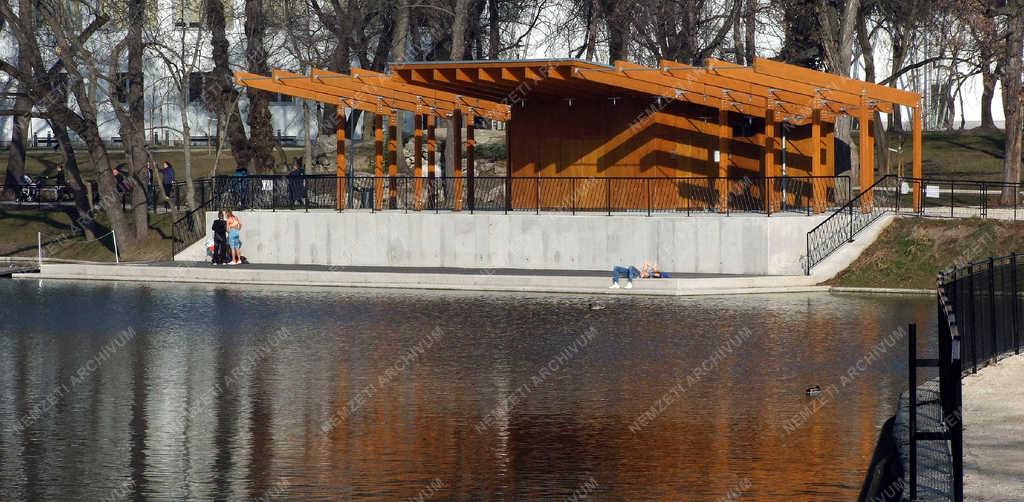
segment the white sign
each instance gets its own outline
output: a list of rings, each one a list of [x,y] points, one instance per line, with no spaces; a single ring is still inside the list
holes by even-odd
[[[927,185],[925,190],[926,194],[926,198],[940,198],[940,187],[937,185]]]
[[[720,160],[720,152],[719,150],[715,150],[713,154],[713,161],[715,162],[719,162]]]
[[[900,193],[905,195],[910,193],[910,187],[909,183],[905,182],[901,182],[900,191]]]
[[[273,191],[273,180],[269,180],[265,179],[260,181],[262,181],[262,190],[265,191]]]

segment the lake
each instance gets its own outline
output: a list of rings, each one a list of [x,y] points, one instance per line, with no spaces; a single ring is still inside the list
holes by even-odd
[[[935,305],[932,297],[840,295],[822,293],[684,298],[471,293],[53,282],[0,280],[0,500],[230,499],[285,500],[306,499],[472,499],[717,500],[735,495],[761,500],[854,500],[859,492],[881,428],[906,385],[906,323],[917,322],[923,339],[935,332]],[[804,391],[815,384],[824,390],[814,399]]]

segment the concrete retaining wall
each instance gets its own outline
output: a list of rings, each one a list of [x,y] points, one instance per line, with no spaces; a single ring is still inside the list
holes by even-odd
[[[636,264],[655,259],[663,270],[687,273],[774,275],[802,275],[800,259],[805,253],[806,233],[826,216],[777,215],[770,217],[750,215],[680,217],[672,216],[624,216],[552,214],[463,214],[339,212],[253,211],[236,213],[243,221],[243,252],[253,263],[426,267],[545,269],[550,270],[607,270],[614,264]],[[189,261],[206,260],[202,241],[179,254],[174,259]],[[207,221],[212,222],[216,215],[209,213]]]

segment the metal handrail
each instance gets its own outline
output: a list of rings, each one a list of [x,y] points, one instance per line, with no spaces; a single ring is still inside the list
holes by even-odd
[[[821,262],[848,242],[852,242],[856,235],[887,212],[894,210],[883,204],[880,211],[875,210],[880,206],[874,196],[882,191],[880,186],[898,177],[892,175],[885,175],[873,184],[862,191],[816,226],[807,232],[806,243],[806,253],[804,259],[804,268],[805,274],[809,275],[812,268]],[[854,211],[855,207],[860,210],[861,204],[870,196],[872,200],[870,210],[866,212]],[[897,195],[895,212],[898,212],[899,199]],[[845,216],[849,221],[844,224],[839,220]],[[854,214],[869,215],[865,217],[859,217]]]

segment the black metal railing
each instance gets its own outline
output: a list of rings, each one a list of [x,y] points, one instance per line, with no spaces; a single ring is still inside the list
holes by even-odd
[[[475,177],[471,185],[468,178],[441,178],[397,176],[339,178],[335,176],[316,175],[312,176],[255,176],[218,178],[217,185],[226,187],[224,195],[219,201],[230,209],[323,209],[332,208],[369,209],[373,211],[493,211],[624,213],[725,213],[824,212],[847,203],[851,195],[850,181],[847,176],[829,177],[725,178],[707,177],[663,178],[553,177]],[[338,204],[336,190],[344,185],[343,204]]]
[[[963,432],[962,377],[968,372],[973,373],[1007,355],[1021,353],[1024,327],[1024,303],[1021,282],[1024,277],[1024,255],[1013,253],[948,269],[938,274],[937,301],[939,357],[933,360],[916,358],[916,345],[913,335],[910,341],[909,363],[910,429],[910,495],[912,501],[917,493],[917,441],[949,440],[953,498],[958,502],[963,500]],[[937,430],[917,431],[917,368],[937,366],[939,374],[939,403],[941,415]]]
[[[956,180],[925,178],[912,178],[902,177],[900,181],[900,204],[901,212],[930,217],[966,218],[974,217],[983,218],[991,217],[1016,220],[1020,217],[1024,217],[1024,200],[1022,184],[972,180]],[[914,208],[912,204],[912,187],[920,186],[922,195],[920,207]],[[1003,204],[1002,197],[1005,190],[1011,200]]]
[[[1024,255],[1014,253],[1009,255],[971,263],[944,271],[940,276],[940,285],[947,293],[963,339],[964,363],[973,372],[988,364],[995,363],[999,357],[1011,353],[1020,354],[1022,346],[1022,290],[1020,282],[1024,277]]]
[[[203,238],[207,235],[206,222],[206,211],[214,210],[224,205],[221,200],[226,195],[226,187],[208,179],[208,191],[201,192],[209,195],[205,200],[198,198],[200,192],[197,191],[197,199],[204,201],[172,223],[172,257]]]
[[[877,181],[848,202],[807,233],[806,244],[806,253],[804,259],[804,272],[810,274],[811,269],[847,243],[853,241],[854,237],[883,215],[890,212],[899,212],[899,177],[887,175]]]

